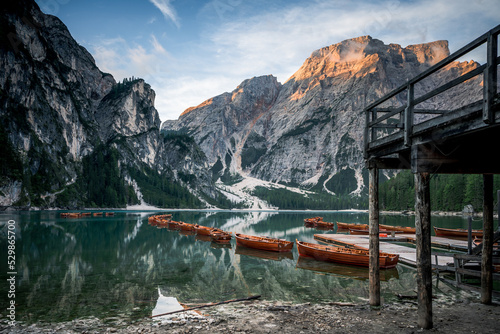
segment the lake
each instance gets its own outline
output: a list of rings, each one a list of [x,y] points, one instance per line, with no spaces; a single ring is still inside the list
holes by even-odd
[[[368,269],[324,263],[299,257],[295,245],[293,252],[287,255],[254,251],[236,246],[234,237],[229,247],[220,246],[196,236],[148,225],[148,217],[157,212],[116,211],[113,217],[93,217],[73,219],[61,218],[60,211],[34,211],[30,212],[4,212],[0,214],[0,242],[4,256],[0,264],[0,286],[3,317],[11,299],[7,293],[11,288],[7,280],[14,269],[16,273],[15,290],[16,320],[54,322],[92,316],[109,321],[119,318],[132,321],[168,310],[172,300],[187,304],[209,303],[257,295],[266,300],[297,303],[310,302],[368,302]],[[314,242],[314,233],[334,233],[304,227],[303,219],[321,215],[325,221],[335,221],[368,223],[368,214],[355,212],[303,212],[171,211],[173,219],[240,233]],[[411,295],[416,288],[416,269],[399,264],[396,269],[381,271],[381,295],[384,302],[397,300],[396,294]],[[467,228],[467,221],[459,217],[432,217],[433,226]],[[15,268],[8,268],[7,263],[8,228],[15,220]],[[414,216],[381,216],[380,224],[410,226],[414,224]],[[433,294],[462,297],[464,293],[451,288],[441,282],[435,282]],[[481,228],[482,221],[473,221],[473,228]]]

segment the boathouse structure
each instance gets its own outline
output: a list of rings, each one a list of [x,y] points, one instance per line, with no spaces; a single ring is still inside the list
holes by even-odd
[[[365,163],[369,171],[369,182],[370,288],[369,293],[371,306],[380,306],[380,288],[378,256],[379,248],[379,214],[378,183],[379,169],[410,170],[414,174],[415,186],[415,215],[417,262],[418,325],[426,329],[433,328],[432,309],[431,223],[429,178],[434,174],[482,174],[484,186],[483,203],[483,237],[481,261],[481,302],[487,304],[492,303],[493,203],[493,174],[500,174],[500,165],[497,147],[500,142],[500,123],[498,77],[498,45],[499,25],[484,34],[370,105],[364,109],[366,118],[364,152]],[[472,70],[452,78],[436,87],[429,87],[430,78],[453,62],[473,57],[481,61]],[[457,97],[460,91],[467,96],[461,100]],[[472,101],[474,94],[479,92],[477,99]]]

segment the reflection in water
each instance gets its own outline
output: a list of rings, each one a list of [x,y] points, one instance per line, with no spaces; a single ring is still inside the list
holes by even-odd
[[[276,252],[261,250],[253,248],[243,247],[245,246],[236,245],[235,254],[247,256],[257,257],[259,258],[280,261],[284,259],[293,259],[293,252]]]
[[[349,277],[356,279],[367,280],[369,279],[369,269],[364,267],[359,267],[346,265],[342,265],[334,263],[321,261],[315,259],[299,256],[296,266],[297,268],[309,270],[319,272]],[[381,269],[379,272],[381,282],[382,281],[387,281],[392,278],[398,279],[399,276],[397,268],[390,269]]]
[[[172,296],[182,303],[206,303],[245,297],[252,295],[262,295],[261,299],[295,302],[325,302],[332,301],[359,302],[368,299],[368,282],[347,276],[345,268],[339,275],[317,275],[323,269],[303,270],[296,249],[275,261],[270,261],[268,257],[245,253],[233,241],[224,248],[198,236],[181,234],[164,227],[158,228],[148,224],[148,216],[156,213],[117,212],[114,217],[92,217],[76,219],[61,219],[57,211],[0,213],[0,248],[7,249],[6,222],[10,219],[16,220],[16,319],[26,321],[67,321],[77,318],[93,316],[106,320],[119,318],[134,319],[150,316],[158,303],[160,286],[161,296]],[[172,220],[219,228],[231,232],[285,239],[292,241],[297,238],[306,242],[315,242],[314,236],[318,231],[303,226],[303,219],[311,216],[311,212],[217,212],[175,211]],[[416,270],[398,265],[396,273],[382,282],[382,295],[386,301],[396,300],[395,294],[414,290]],[[326,212],[321,214],[325,220],[366,223],[368,218],[367,214]],[[0,261],[0,291],[7,291],[7,261]],[[394,225],[409,226],[408,217],[390,217]],[[451,226],[454,219],[461,224],[460,218],[442,217],[442,226]],[[433,288],[434,295],[447,290],[445,285]],[[0,294],[0,301],[4,306],[8,302],[6,294]]]

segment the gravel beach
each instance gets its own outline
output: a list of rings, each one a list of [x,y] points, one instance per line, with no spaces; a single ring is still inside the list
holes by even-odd
[[[417,327],[417,305],[415,301],[403,300],[399,303],[386,304],[379,308],[371,308],[365,304],[340,304],[336,303],[326,304],[291,304],[270,302],[258,300],[221,305],[203,309],[156,319],[145,319],[131,323],[123,320],[116,319],[112,321],[93,318],[80,319],[61,323],[43,323],[27,325],[19,323],[14,327],[7,326],[5,318],[1,320],[0,333],[322,333],[412,333],[427,332],[450,333],[498,333],[498,319],[500,319],[500,304],[484,305],[478,302],[468,300],[451,302],[443,299],[433,301],[433,317],[434,327],[430,330],[423,330]]]

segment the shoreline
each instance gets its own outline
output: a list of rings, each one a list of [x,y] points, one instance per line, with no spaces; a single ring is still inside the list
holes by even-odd
[[[399,302],[387,304],[377,307],[371,307],[367,304],[355,304],[334,302],[319,304],[298,304],[282,302],[252,301],[216,306],[190,315],[184,314],[156,320],[146,318],[133,321],[122,319],[100,319],[94,316],[75,319],[70,321],[49,323],[41,322],[30,324],[19,322],[13,327],[8,326],[6,320],[0,320],[0,332],[19,333],[142,333],[251,333],[274,333],[278,332],[300,334],[325,332],[330,333],[411,333],[422,332],[418,325],[418,309],[416,301],[403,299]],[[433,300],[433,332],[452,333],[474,333],[479,329],[481,333],[497,333],[497,320],[500,316],[500,304],[484,305],[475,300],[466,299],[454,301],[441,297]]]
[[[181,211],[218,212],[292,212],[307,212],[314,213],[318,212],[335,213],[364,213],[368,214],[370,210],[360,209],[344,209],[322,210],[300,209],[295,210],[289,209],[235,209],[203,208],[205,209],[173,208],[159,208],[152,206],[135,205],[124,208],[82,208],[78,209],[56,208],[58,207],[50,208],[24,207],[0,206],[0,212],[42,211],[121,211],[150,212],[177,212]],[[396,210],[392,211],[386,210],[380,210],[380,215],[397,215],[408,216],[415,215],[415,211],[405,210]],[[438,216],[465,216],[462,211],[439,211],[431,211],[431,215]],[[474,217],[483,217],[483,212],[475,212],[471,215]],[[499,216],[494,213],[495,218]]]

